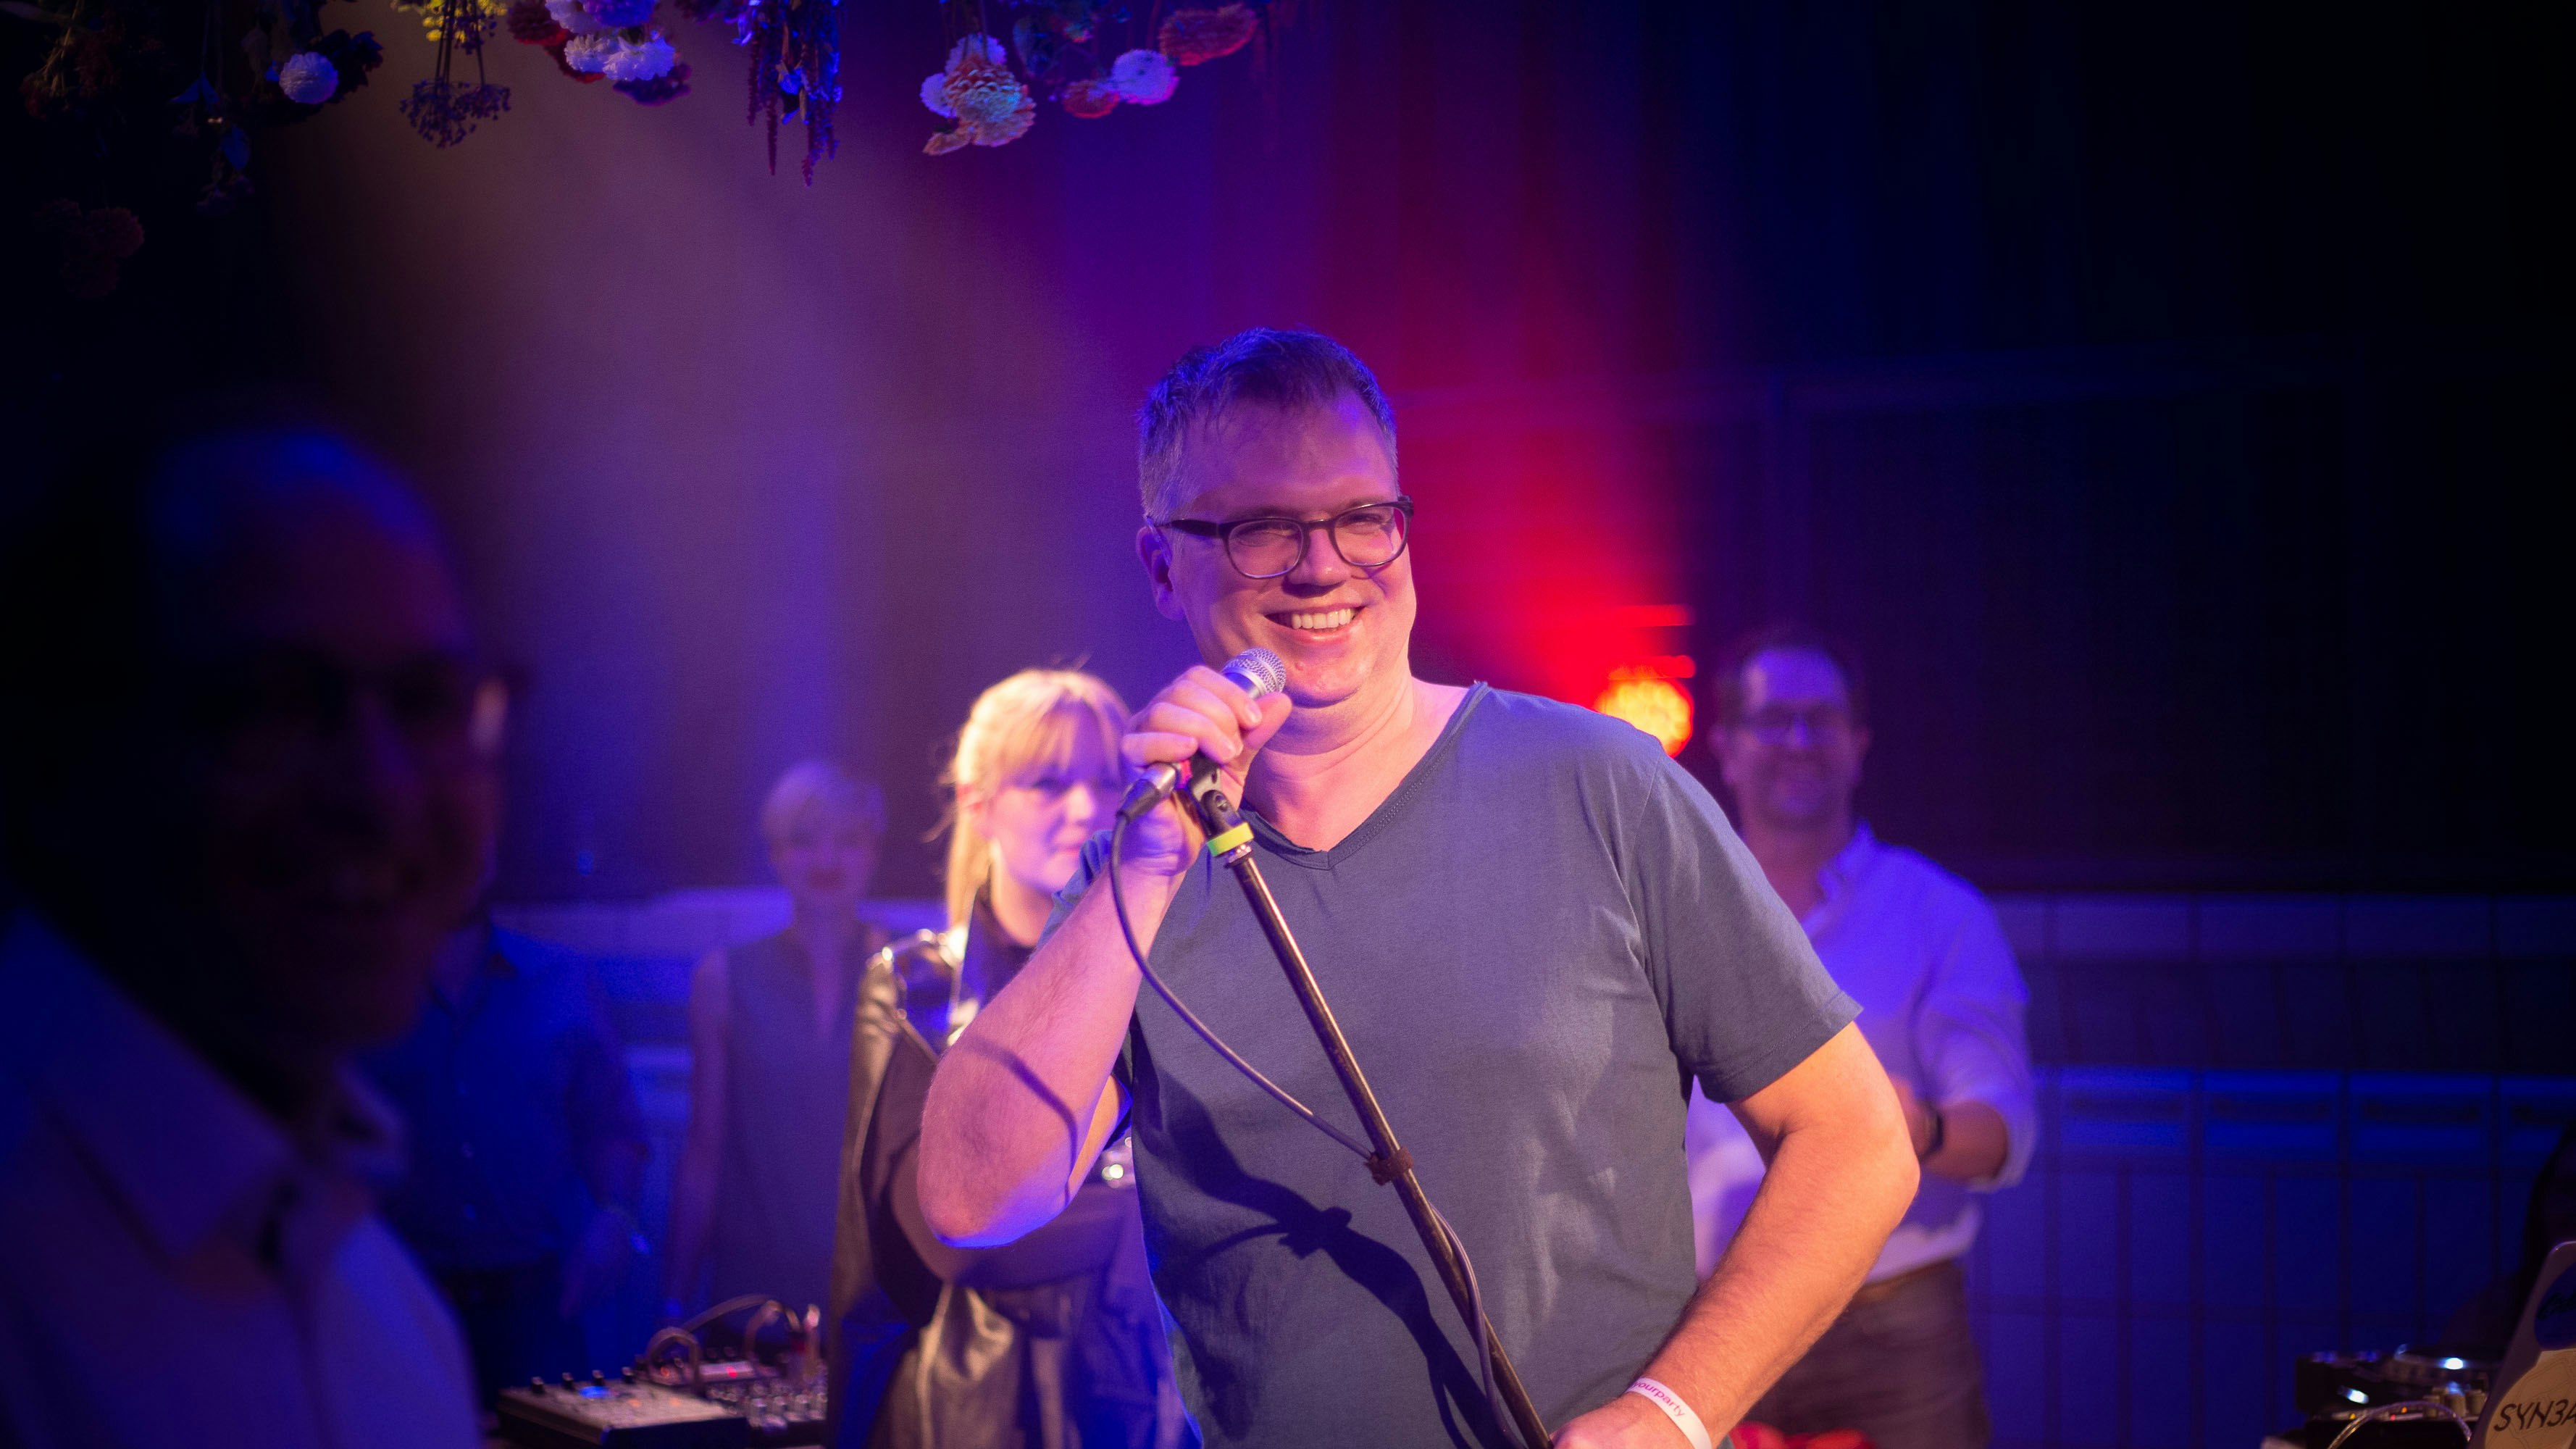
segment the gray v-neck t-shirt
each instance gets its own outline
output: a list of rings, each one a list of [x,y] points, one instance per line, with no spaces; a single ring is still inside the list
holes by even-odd
[[[1688,1082],[1720,1101],[1743,1099],[1803,1060],[1856,1015],[1707,792],[1637,729],[1593,711],[1476,685],[1426,757],[1358,829],[1330,851],[1303,850],[1254,817],[1258,862],[1428,1193],[1469,1247],[1489,1314],[1551,1429],[1620,1393],[1676,1323],[1696,1284],[1683,1133]],[[1366,1165],[1244,1080],[1146,989],[1117,1071],[1129,1090],[1147,1238],[1186,1396],[1209,1446],[1498,1444],[1467,1333],[1393,1190],[1373,1183]],[[1176,994],[1254,1065],[1353,1137],[1365,1137],[1236,882],[1202,855],[1155,935],[1150,960]],[[1059,917],[1101,867],[1105,836],[1060,900]]]

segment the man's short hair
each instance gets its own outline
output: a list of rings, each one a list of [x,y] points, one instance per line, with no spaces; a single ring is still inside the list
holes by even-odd
[[[235,491],[304,486],[360,491],[399,525],[435,533],[425,511],[378,463],[330,424],[248,394],[186,399],[64,451],[41,475],[0,501],[0,676],[19,688],[28,706],[0,712],[0,751],[15,761],[49,758],[39,733],[53,731],[56,745],[78,742],[116,712],[137,705],[167,621],[156,616],[163,587],[218,543],[242,503]]]
[[[1253,403],[1284,411],[1328,408],[1345,394],[1358,400],[1379,425],[1392,466],[1396,450],[1395,426],[1390,408],[1373,373],[1354,353],[1333,339],[1311,331],[1252,328],[1214,345],[1192,349],[1152,388],[1138,414],[1140,495],[1148,519],[1164,519],[1179,502],[1170,495],[1180,471],[1181,455],[1192,434],[1210,424],[1237,403]]]
[[[1744,673],[1754,659],[1765,652],[1788,650],[1817,653],[1833,664],[1844,682],[1850,717],[1854,724],[1866,724],[1868,715],[1867,683],[1856,652],[1840,638],[1800,621],[1784,620],[1770,623],[1739,636],[1720,657],[1719,666],[1712,676],[1715,712],[1721,726],[1731,726],[1743,720],[1746,702]]]

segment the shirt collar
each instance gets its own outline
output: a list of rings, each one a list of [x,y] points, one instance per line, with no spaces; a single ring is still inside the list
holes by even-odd
[[[478,1012],[492,984],[516,979],[521,973],[520,967],[510,956],[497,929],[487,921],[481,928],[472,970],[461,983],[461,990],[452,997],[443,984],[433,985],[429,997],[437,1007],[460,1017],[468,1017]]]
[[[31,912],[21,912],[0,942],[0,998],[12,1002],[0,1038],[33,1092],[73,1138],[157,1249],[173,1260],[185,1257],[219,1231],[255,1235],[264,1230],[300,1180],[381,1181],[401,1164],[399,1120],[348,1071],[301,1122],[286,1124],[270,1115],[104,976],[70,943]]]
[[[1866,819],[1857,822],[1850,840],[1818,873],[1820,900],[1801,923],[1812,940],[1837,922],[1848,903],[1848,897],[1883,848],[1877,840]]]

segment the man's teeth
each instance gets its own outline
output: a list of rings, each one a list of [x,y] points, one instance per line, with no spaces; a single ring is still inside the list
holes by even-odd
[[[1348,624],[1355,616],[1356,608],[1345,607],[1329,610],[1292,612],[1288,617],[1290,627],[1301,630],[1329,630]]]

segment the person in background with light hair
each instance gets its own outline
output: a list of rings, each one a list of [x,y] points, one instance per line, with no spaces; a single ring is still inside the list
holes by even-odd
[[[981,1006],[1008,987],[1030,955],[1088,840],[1109,821],[1125,783],[1117,749],[1129,712],[1110,686],[1080,671],[1028,669],[990,687],[973,706],[944,781],[953,792],[946,888],[949,928],[889,948],[871,961],[857,1009],[833,1283],[832,1444],[862,1449],[954,1444],[1091,1449],[1167,1449],[1194,1439],[1179,1397],[1146,1260],[1129,1153],[1113,1147],[1056,1221],[1005,1249],[963,1250],[944,1245],[923,1223],[914,1178],[923,1102],[936,1061]]]
[[[877,786],[826,760],[796,764],[772,787],[759,818],[773,868],[789,893],[794,915],[785,930],[749,943],[711,952],[697,966],[691,986],[692,1106],[674,1185],[666,1312],[676,1318],[697,1301],[702,1271],[712,1300],[753,1293],[776,1298],[794,1312],[825,1302],[832,1251],[833,1213],[846,1103],[841,1090],[850,1050],[855,984],[866,960],[884,945],[885,933],[860,915],[877,860],[885,809]]]

